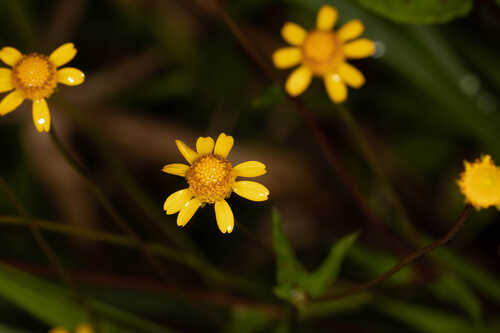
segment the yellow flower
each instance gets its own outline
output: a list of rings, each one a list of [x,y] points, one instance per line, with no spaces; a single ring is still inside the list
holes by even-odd
[[[14,91],[7,95],[0,103],[0,115],[3,116],[13,111],[26,99],[31,99],[33,103],[32,111],[34,124],[39,132],[48,132],[50,129],[51,119],[49,110],[46,99],[52,95],[58,83],[73,86],[81,84],[84,80],[85,76],[80,70],[70,67],[58,68],[72,60],[75,56],[77,51],[72,43],[66,43],[51,53],[49,57],[39,54],[33,53],[26,55],[21,54],[17,49],[10,47],[5,47],[0,50],[0,59],[6,64],[12,67],[12,69],[4,68],[0,68],[0,92]]]
[[[92,333],[94,332],[92,328],[89,325],[85,324],[81,324],[79,325],[78,325],[75,331],[75,333]],[[69,333],[69,331],[63,328],[62,328],[58,327],[60,328],[55,328],[50,330],[49,333]]]
[[[458,181],[458,184],[467,202],[471,204],[477,209],[500,205],[500,168],[494,164],[489,155],[485,155],[478,159],[473,163],[471,163],[464,161],[465,170]]]
[[[289,22],[284,25],[281,32],[284,39],[293,46],[279,49],[272,56],[276,68],[285,69],[300,64],[302,65],[294,70],[286,81],[285,90],[292,96],[297,96],[303,93],[308,87],[314,75],[322,77],[329,96],[333,102],[338,103],[345,101],[347,97],[347,89],[346,84],[353,88],[359,88],[366,82],[362,73],[354,67],[346,62],[346,59],[356,59],[371,56],[375,50],[374,43],[370,40],[362,38],[353,40],[362,34],[364,27],[361,21],[356,19],[348,22],[335,32],[333,28],[337,20],[338,14],[334,7],[324,5],[319,11],[317,16],[316,29],[308,32],[297,24]]]
[[[176,140],[176,145],[181,153],[190,165],[182,164],[170,164],[163,167],[163,171],[170,174],[181,176],[186,178],[189,187],[171,194],[164,203],[164,209],[168,215],[178,213],[177,225],[182,227],[186,225],[200,206],[207,204],[214,204],[215,213],[218,226],[222,233],[231,233],[234,228],[234,217],[231,209],[226,200],[233,191],[240,196],[253,201],[264,201],[268,199],[269,190],[259,183],[251,181],[236,181],[236,177],[256,177],[266,174],[266,167],[263,163],[255,161],[248,161],[234,166],[226,159],[233,146],[234,141],[232,136],[221,133],[216,142],[210,137],[199,137],[196,143],[196,153],[180,140]]]

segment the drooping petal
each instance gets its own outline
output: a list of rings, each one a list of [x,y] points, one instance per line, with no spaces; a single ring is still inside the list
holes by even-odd
[[[5,47],[0,50],[0,58],[4,63],[8,65],[13,66],[23,57],[22,53],[20,52],[16,49],[12,47]]]
[[[193,198],[185,204],[185,205],[181,210],[178,215],[177,220],[177,225],[182,227],[186,225],[197,211],[201,204],[201,203],[197,198]]]
[[[33,101],[33,108],[32,112],[34,124],[39,132],[49,132],[51,123],[51,117],[49,109],[45,99],[42,99]]]
[[[345,62],[341,64],[340,65],[338,69],[338,73],[343,81],[347,83],[350,86],[354,88],[358,88],[362,86],[365,82],[365,79],[363,75],[358,69],[351,65]]]
[[[231,150],[234,144],[234,138],[231,136],[226,135],[225,133],[221,133],[218,137],[216,142],[215,145],[214,154],[219,155],[225,158],[227,157]]]
[[[338,13],[336,9],[336,8],[333,7],[328,5],[323,5],[320,9],[317,16],[317,20],[316,25],[318,30],[322,30],[327,31],[331,30],[334,26],[336,22],[338,17]]]
[[[78,69],[70,67],[66,67],[59,70],[58,69],[57,76],[58,82],[67,85],[71,86],[75,86],[79,85],[83,83],[85,79],[85,74],[81,71]]]
[[[234,192],[240,196],[253,201],[267,201],[269,194],[269,190],[263,185],[259,183],[251,181],[236,181],[232,187]]]
[[[6,95],[0,103],[0,115],[2,116],[7,114],[11,112],[17,108],[24,100],[25,98],[16,90]]]
[[[337,31],[337,35],[340,40],[344,42],[356,38],[361,35],[364,30],[364,26],[362,22],[357,19],[355,19],[350,21],[345,24]]]
[[[189,166],[181,163],[172,163],[174,164],[169,164],[164,166],[162,170],[164,172],[170,174],[184,177],[186,173],[189,168]]]
[[[375,45],[373,41],[366,39],[362,38],[345,44],[343,48],[344,54],[347,58],[363,58],[371,56],[375,51]]]
[[[294,45],[298,46],[302,45],[304,41],[307,36],[307,31],[300,26],[296,24],[291,22],[286,22],[288,23],[285,23],[281,31],[282,36],[285,40],[286,41],[292,45]]]
[[[81,324],[79,325],[78,325],[75,331],[75,333],[94,333],[94,331],[91,326],[90,326],[86,324]]]
[[[172,194],[167,198],[164,204],[164,209],[168,215],[174,214],[180,211],[187,203],[193,196],[192,192],[188,189],[183,189]]]
[[[198,154],[202,155],[206,154],[210,154],[213,152],[214,148],[214,140],[210,137],[199,137],[196,143],[196,147]]]
[[[214,207],[216,216],[217,224],[219,228],[222,233],[231,233],[234,228],[234,217],[231,209],[229,205],[224,199],[215,203]]]
[[[256,161],[249,161],[238,164],[233,169],[236,173],[237,176],[242,177],[255,177],[260,176],[266,174],[266,167],[263,163]]]
[[[299,95],[303,93],[309,86],[312,79],[312,71],[305,66],[301,66],[292,72],[288,78],[285,85],[285,89],[287,93],[294,97]]]
[[[283,69],[289,68],[299,64],[302,59],[302,52],[299,48],[295,47],[288,47],[284,48],[281,48],[274,52],[272,56],[273,61],[274,65],[278,68]]]
[[[190,148],[183,142],[179,140],[176,140],[175,142],[178,148],[178,149],[183,156],[190,164],[196,160],[199,156],[198,153],[197,153]]]
[[[10,69],[6,68],[0,68],[0,92],[6,92],[12,90],[14,87],[12,81],[12,72]]]
[[[77,51],[73,43],[65,43],[52,52],[50,56],[49,55],[49,60],[52,62],[55,67],[58,67],[63,65],[71,61],[76,55]]]
[[[331,74],[325,75],[324,80],[325,86],[328,94],[331,100],[335,103],[340,103],[346,100],[347,96],[347,88],[338,74],[335,73]]]

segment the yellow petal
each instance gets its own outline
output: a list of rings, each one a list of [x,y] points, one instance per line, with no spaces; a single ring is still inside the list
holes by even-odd
[[[328,5],[323,5],[320,9],[317,16],[317,21],[316,23],[317,29],[327,31],[332,29],[337,21],[338,15],[337,9],[333,7]]]
[[[177,225],[182,227],[186,225],[197,211],[201,204],[201,202],[196,198],[191,199],[193,200],[188,201],[179,213],[177,219]]]
[[[50,56],[49,55],[49,60],[52,62],[55,67],[58,67],[63,65],[71,61],[76,55],[77,51],[73,43],[66,43],[61,46],[52,52]]]
[[[365,79],[363,75],[358,69],[353,66],[345,62],[340,65],[338,69],[338,73],[343,81],[347,83],[350,86],[354,88],[358,88],[362,86],[365,82]]]
[[[249,161],[238,164],[233,169],[236,173],[237,176],[244,177],[255,177],[260,176],[266,174],[266,167],[263,163],[256,161]]]
[[[364,30],[364,26],[362,22],[357,19],[355,19],[350,21],[345,24],[337,31],[337,35],[340,40],[344,42],[355,38],[361,35]]]
[[[234,217],[231,209],[229,205],[224,199],[215,203],[214,207],[216,216],[217,224],[219,228],[222,233],[231,233],[234,228]]]
[[[193,196],[193,195],[189,189],[183,189],[172,194],[167,198],[164,204],[164,209],[168,215],[174,214],[181,210],[188,202]]]
[[[59,70],[58,69],[57,76],[58,82],[67,85],[71,86],[75,86],[79,85],[84,82],[85,78],[85,74],[81,71],[78,69],[70,67],[66,67]]]
[[[354,41],[345,44],[343,48],[344,54],[347,58],[362,58],[367,57],[373,55],[375,48],[373,41],[366,39],[358,39]]]
[[[190,164],[198,158],[199,156],[197,153],[190,148],[183,142],[179,140],[177,140],[175,141],[178,148],[178,149],[183,156]]]
[[[94,331],[91,326],[90,326],[86,324],[81,324],[76,328],[75,333],[93,333]]]
[[[214,146],[214,140],[210,137],[199,137],[196,143],[196,147],[198,154],[202,155],[206,154],[210,154],[213,152]]]
[[[311,70],[304,66],[302,66],[295,70],[294,70],[288,78],[285,85],[285,89],[288,93],[290,95],[294,97],[299,95],[303,93],[309,86],[312,79],[312,74]]]
[[[184,177],[186,173],[189,168],[189,166],[184,164],[179,163],[175,163],[173,164],[169,164],[164,166],[162,170],[164,172],[170,174]]]
[[[295,65],[299,64],[302,59],[302,52],[299,48],[295,47],[287,47],[279,49],[273,53],[272,57],[274,64],[277,68],[283,69],[295,66]]]
[[[265,201],[268,199],[269,191],[266,187],[259,183],[251,181],[238,181],[233,184],[233,191],[240,196],[253,201]]]
[[[218,137],[215,145],[214,154],[219,155],[225,158],[227,157],[231,150],[233,146],[234,142],[233,136],[229,136],[224,133],[221,133]]]
[[[294,45],[298,46],[302,45],[304,41],[307,36],[307,31],[300,26],[296,24],[291,22],[286,22],[281,31],[282,36],[286,41],[292,45]]]
[[[6,64],[12,66],[14,66],[23,56],[18,50],[12,47],[5,47],[0,50],[0,59]]]
[[[12,90],[14,87],[12,83],[12,72],[10,69],[6,68],[0,68],[0,92],[6,92]]]
[[[327,92],[329,96],[334,103],[339,103],[344,101],[347,97],[347,88],[338,74],[335,73],[324,76],[324,80]]]
[[[66,329],[62,328],[54,328],[50,330],[49,333],[69,333]]]
[[[34,124],[39,132],[49,132],[51,123],[51,118],[49,109],[45,99],[42,99],[33,101],[33,108],[32,112]]]
[[[0,103],[0,115],[2,116],[7,114],[11,112],[17,108],[24,100],[24,97],[16,90],[15,90],[3,98],[3,99]]]

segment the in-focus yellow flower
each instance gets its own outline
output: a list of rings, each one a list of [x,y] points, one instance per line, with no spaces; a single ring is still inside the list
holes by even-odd
[[[0,68],[0,92],[14,91],[8,94],[0,103],[0,115],[3,116],[13,111],[26,99],[31,99],[33,103],[32,111],[34,124],[39,132],[47,132],[50,130],[51,118],[46,99],[52,95],[58,83],[73,86],[81,84],[84,80],[85,76],[80,70],[70,67],[58,68],[72,60],[75,56],[77,51],[72,43],[66,43],[55,50],[48,57],[37,53],[32,53],[25,56],[16,49],[12,47],[5,47],[0,50],[0,59],[6,64],[12,67],[12,69],[4,68]]]
[[[353,40],[362,34],[364,26],[360,20],[355,19],[348,22],[337,31],[333,31],[338,15],[337,11],[333,6],[323,5],[317,15],[316,29],[308,32],[295,23],[287,22],[281,30],[282,37],[292,46],[279,49],[272,56],[276,68],[285,69],[301,64],[298,68],[293,71],[286,81],[285,90],[292,96],[297,96],[303,93],[308,87],[314,75],[322,77],[329,96],[333,102],[338,103],[345,101],[347,97],[347,89],[346,84],[353,88],[359,88],[366,82],[362,73],[346,61],[346,59],[357,59],[371,56],[375,50],[374,42],[364,38]]]
[[[94,332],[91,326],[90,326],[86,324],[81,324],[79,325],[78,325],[75,331],[75,333],[92,333]],[[54,328],[49,331],[49,333],[69,333],[69,331],[64,328]]]
[[[461,178],[458,180],[458,184],[467,202],[471,204],[477,209],[500,205],[500,168],[494,164],[489,155],[485,155],[471,163],[464,161],[465,171],[461,174]]]
[[[180,140],[176,140],[176,144],[179,150],[190,165],[182,164],[170,164],[163,167],[163,171],[170,174],[181,176],[186,178],[189,187],[171,194],[165,201],[164,209],[168,215],[178,213],[177,225],[182,227],[186,225],[201,205],[214,204],[215,213],[218,227],[222,233],[231,233],[234,228],[234,217],[231,209],[226,200],[233,191],[240,196],[253,201],[264,201],[268,199],[269,191],[266,187],[259,183],[251,181],[236,181],[236,177],[256,177],[266,174],[266,167],[263,163],[255,161],[248,161],[234,166],[226,159],[233,146],[234,138],[221,132],[216,142],[210,137],[199,137],[196,143],[196,153]]]

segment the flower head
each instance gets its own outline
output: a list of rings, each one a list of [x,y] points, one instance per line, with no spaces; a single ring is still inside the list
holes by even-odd
[[[266,174],[266,168],[263,163],[255,161],[249,161],[234,166],[226,159],[234,143],[233,137],[221,133],[216,142],[210,137],[199,137],[196,143],[196,153],[180,140],[176,140],[177,147],[189,164],[170,164],[163,167],[164,172],[175,175],[185,177],[189,187],[171,194],[165,201],[164,209],[168,215],[178,213],[177,220],[177,225],[182,227],[186,225],[200,206],[207,204],[214,204],[217,223],[221,233],[231,233],[234,228],[234,217],[231,209],[226,200],[233,192],[247,199],[254,201],[264,201],[268,199],[269,190],[259,183],[251,181],[236,181],[236,177],[256,177]]]
[[[31,99],[33,102],[33,120],[36,127],[39,132],[47,132],[50,130],[51,118],[46,99],[52,95],[58,83],[73,86],[81,84],[84,80],[85,76],[80,70],[70,67],[58,68],[72,60],[75,56],[77,51],[72,43],[68,43],[61,46],[51,53],[48,57],[37,53],[33,53],[26,55],[21,54],[17,49],[10,47],[5,47],[0,50],[0,59],[6,64],[12,67],[12,69],[4,68],[0,68],[0,92],[14,91],[8,94],[0,103],[0,115],[6,115],[14,110],[26,99]]]
[[[485,155],[471,163],[464,161],[465,171],[461,174],[461,178],[458,180],[458,184],[467,202],[471,204],[477,209],[500,205],[500,168],[494,164],[489,155]]]
[[[75,333],[92,333],[94,332],[91,326],[90,326],[86,324],[81,324],[79,325],[78,325],[75,331]],[[69,333],[69,331],[64,328],[59,327],[50,330],[49,333]]]
[[[337,20],[338,14],[334,7],[324,5],[319,11],[317,16],[316,29],[308,32],[297,24],[289,22],[284,25],[281,32],[284,39],[293,46],[279,49],[273,53],[273,62],[277,68],[286,69],[301,64],[288,78],[285,87],[286,91],[292,96],[298,96],[306,90],[314,75],[322,77],[329,96],[333,102],[338,103],[343,102],[347,97],[347,89],[346,84],[353,88],[360,88],[365,82],[365,78],[361,72],[346,62],[346,59],[356,59],[371,56],[375,50],[374,43],[370,40],[362,38],[353,40],[362,34],[364,27],[360,20],[351,20],[344,25],[336,32],[332,30]]]

